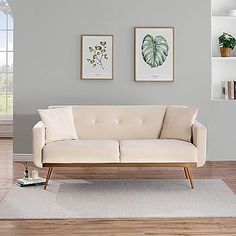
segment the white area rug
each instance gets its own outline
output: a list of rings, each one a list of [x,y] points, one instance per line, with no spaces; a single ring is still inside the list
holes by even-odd
[[[47,191],[43,190],[43,186],[38,186],[21,188],[15,185],[12,188],[6,196],[0,203],[0,219],[49,219],[72,218],[122,218],[165,217],[213,217],[236,216],[236,196],[227,186],[222,180],[194,180],[196,190],[191,189],[187,180],[163,180],[104,180],[92,181],[72,180],[50,181]]]

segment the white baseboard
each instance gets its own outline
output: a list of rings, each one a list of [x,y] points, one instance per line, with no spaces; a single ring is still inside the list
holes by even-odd
[[[8,121],[0,120],[0,137],[11,137],[9,138],[13,137],[13,126],[12,121]]]
[[[13,154],[13,161],[33,161],[33,154]]]

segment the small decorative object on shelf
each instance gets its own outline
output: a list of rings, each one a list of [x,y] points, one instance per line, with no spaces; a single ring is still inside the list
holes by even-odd
[[[226,100],[235,100],[236,98],[236,81],[230,80],[232,81],[222,81],[222,98]]]
[[[229,34],[224,32],[219,38],[219,45],[222,58],[223,57],[230,57],[232,56],[232,52],[236,44],[236,40],[233,36]]]
[[[226,10],[226,12],[225,12],[227,16],[231,16],[235,17],[236,15],[236,10]]]
[[[25,162],[24,165],[24,179],[28,179],[29,177],[29,171],[27,162]]]

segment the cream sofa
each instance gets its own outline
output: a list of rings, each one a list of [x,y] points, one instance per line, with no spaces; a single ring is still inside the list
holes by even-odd
[[[45,139],[46,132],[44,123],[40,120],[33,128],[33,144],[34,162],[37,167],[49,167],[47,177],[46,188],[52,172],[53,167],[68,166],[73,166],[88,167],[92,166],[111,167],[152,167],[156,166],[171,167],[183,167],[185,175],[190,181],[193,189],[192,175],[191,177],[190,167],[199,167],[203,166],[206,160],[206,128],[196,120],[192,127],[192,142],[170,139],[158,139],[160,135],[166,110],[166,106],[140,106],[72,106],[74,123],[78,138],[77,140],[66,140],[53,142],[46,144]]]

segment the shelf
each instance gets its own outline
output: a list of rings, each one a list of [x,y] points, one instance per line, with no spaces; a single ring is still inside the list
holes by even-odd
[[[213,14],[212,19],[218,19],[229,20],[233,19],[231,20],[236,20],[236,16],[232,16],[220,15],[214,15]]]
[[[230,101],[235,102],[236,102],[236,99],[227,99],[217,98],[219,99],[215,98],[212,98],[211,101],[227,101],[232,102]]]
[[[212,57],[212,60],[215,61],[236,61],[236,57]]]

